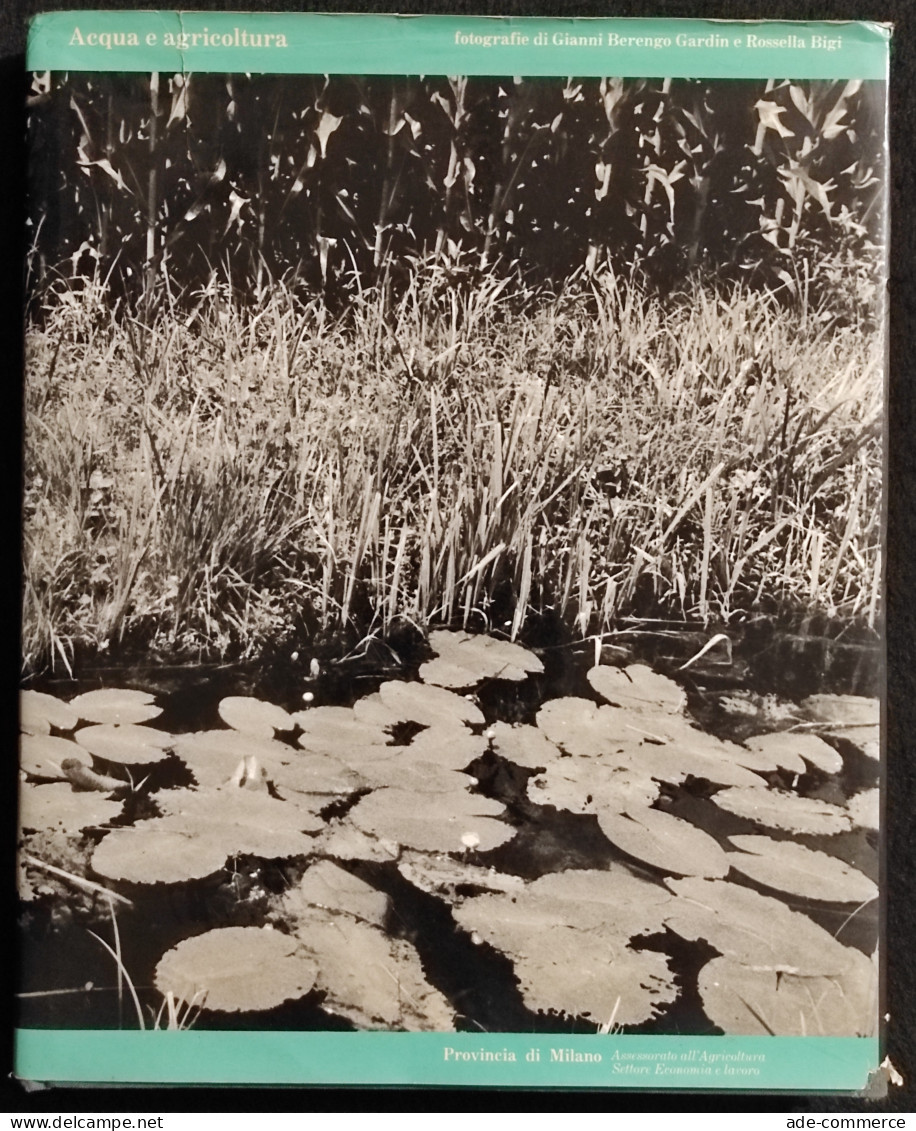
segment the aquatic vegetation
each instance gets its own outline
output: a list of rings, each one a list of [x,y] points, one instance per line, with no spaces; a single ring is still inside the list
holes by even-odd
[[[163,994],[171,993],[176,1000],[186,1002],[197,1000],[207,1009],[225,1012],[268,1009],[285,1001],[300,997],[312,988],[316,972],[315,963],[297,953],[296,940],[265,927],[221,928],[186,940],[163,956],[156,970],[156,985]]]
[[[274,278],[249,305],[216,278],[201,289],[193,319],[163,295],[140,327],[114,312],[101,280],[74,280],[52,292],[28,339],[23,660],[27,674],[147,648],[165,657],[230,659],[298,653],[304,670],[316,635],[344,634],[352,643],[410,625],[433,630],[427,673],[456,690],[518,667],[511,645],[556,621],[578,637],[615,630],[628,615],[733,623],[761,606],[793,616],[819,611],[873,632],[880,616],[881,337],[852,326],[827,329],[808,309],[786,310],[770,295],[735,289],[727,298],[696,282],[669,298],[604,269],[554,290],[504,294],[496,269],[445,315],[442,262],[423,260],[396,301],[387,287],[367,287],[342,318],[289,281]],[[474,643],[497,626],[506,627],[506,641]],[[608,482],[609,469],[625,468],[618,485]]]
[[[496,995],[531,1017],[619,1027],[674,1024],[689,986],[704,1011],[691,1021],[697,1032],[870,1032],[874,967],[862,948],[874,945],[874,856],[852,830],[874,819],[875,795],[862,788],[842,808],[808,794],[826,785],[842,795],[850,758],[857,784],[867,786],[869,761],[850,739],[832,744],[832,719],[738,743],[707,733],[688,712],[681,684],[643,664],[597,665],[581,675],[603,702],[566,693],[550,699],[541,658],[515,644],[502,649],[455,633],[447,643],[480,693],[478,702],[423,679],[442,679],[443,669],[420,664],[419,679],[377,679],[349,707],[327,703],[292,711],[255,695],[221,695],[209,707],[228,726],[175,734],[136,722],[83,723],[87,716],[159,712],[164,706],[151,695],[76,696],[68,702],[34,699],[25,723],[41,733],[22,735],[21,833],[26,877],[52,845],[68,862],[61,875],[125,902],[122,946],[135,936],[145,906],[194,908],[181,942],[170,927],[149,979],[175,1010],[191,1007],[205,1025],[227,1011],[269,1017],[276,1009],[359,1028],[450,1029],[476,1023],[457,970],[474,983],[496,978]],[[523,684],[530,697],[529,721],[510,723],[493,715],[491,689]],[[61,896],[33,889],[30,908]]]

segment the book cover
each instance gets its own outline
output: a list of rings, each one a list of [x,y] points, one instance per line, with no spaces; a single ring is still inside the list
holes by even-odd
[[[16,1075],[43,1083],[375,1084],[856,1092],[880,1065],[882,550],[889,30],[881,24],[67,11],[35,18],[29,37],[29,210],[19,876],[21,955]]]

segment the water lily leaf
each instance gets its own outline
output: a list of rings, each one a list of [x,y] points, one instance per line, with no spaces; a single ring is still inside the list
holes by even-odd
[[[220,869],[229,857],[244,854],[270,859],[311,854],[314,840],[307,833],[324,827],[322,819],[304,807],[276,800],[265,793],[226,788],[198,793],[187,789],[161,792],[156,799],[165,816],[137,822],[132,827],[115,830],[105,838],[93,854],[92,867],[102,875],[138,884],[173,883],[209,876]]]
[[[296,938],[313,958],[318,968],[316,987],[324,992],[322,1009],[345,1018],[363,1029],[388,1029],[447,1032],[455,1029],[454,1012],[442,994],[427,981],[418,955],[414,947],[404,939],[389,936],[374,926],[348,916],[344,920],[326,912],[314,912],[296,925]]]
[[[610,766],[630,769],[644,777],[678,784],[690,776],[707,779],[721,785],[761,785],[760,778],[739,763],[741,748],[700,731],[685,719],[671,714],[652,715],[631,709],[597,705],[587,700],[568,697],[546,703],[537,714],[537,726],[549,740],[576,757],[599,758]]]
[[[101,724],[81,728],[75,732],[74,739],[83,749],[100,758],[125,765],[154,763],[166,757],[166,752],[174,743],[174,737],[165,732],[149,727],[131,724],[119,725]]]
[[[242,733],[269,739],[273,737],[276,730],[291,730],[294,724],[292,717],[281,707],[253,697],[241,696],[233,696],[222,699],[217,710],[222,720],[231,728]]]
[[[818,835],[831,835],[850,830],[852,821],[845,810],[826,802],[760,786],[728,788],[717,793],[712,797],[715,804],[729,812],[768,827],[801,834]]]
[[[157,802],[166,817],[172,817],[168,827],[185,829],[193,835],[205,836],[222,844],[226,855],[249,854],[272,858],[305,854],[311,851],[311,837],[305,834],[320,831],[324,826],[324,821],[317,813],[305,807],[300,796],[296,805],[275,799],[264,793],[225,788],[200,792],[189,790],[172,790],[157,795]],[[159,828],[166,822],[159,819]]]
[[[158,717],[162,710],[154,705],[154,696],[150,693],[128,689],[113,689],[94,690],[77,696],[70,701],[69,705],[82,721],[103,724],[134,724],[146,722]]]
[[[70,834],[105,824],[119,815],[122,809],[122,802],[110,800],[96,792],[75,792],[68,783],[57,783],[38,785],[21,782],[19,794],[19,822],[21,830],[55,830]]]
[[[487,737],[474,735],[464,727],[439,725],[429,727],[415,736],[407,747],[402,748],[407,757],[412,760],[428,762],[456,770],[460,770],[485,753],[488,747]]]
[[[843,974],[830,976],[800,976],[750,968],[726,957],[715,958],[701,970],[698,979],[699,990],[706,1015],[728,1035],[826,1036],[837,1037],[872,1036],[877,1032],[878,1001],[876,969],[867,956],[851,951],[849,970]]]
[[[705,779],[720,785],[756,787],[762,784],[761,779],[743,764],[744,749],[736,744],[722,740],[695,727],[686,719],[671,715],[643,721],[644,733],[641,738],[637,765],[645,772],[663,781],[676,784],[682,782],[689,776]],[[636,725],[632,715],[620,711],[629,730],[634,733]],[[617,708],[607,707],[606,711],[615,712]]]
[[[413,760],[409,747],[401,748],[393,747],[397,754],[392,758],[368,761],[360,765],[359,776],[363,783],[373,788],[390,787],[407,790],[412,790],[418,794],[434,793],[465,792],[476,783],[476,779],[465,773],[429,762]]]
[[[348,748],[376,746],[383,747],[392,743],[390,735],[379,725],[358,719],[351,709],[333,707],[321,707],[297,714],[295,718],[304,731],[297,740],[300,746],[313,753],[329,754],[343,759]]]
[[[590,684],[609,703],[639,711],[678,713],[686,702],[685,692],[674,680],[656,673],[649,667],[639,664],[633,664],[624,669],[599,665],[589,670],[587,677]]]
[[[472,849],[486,851],[506,842],[515,834],[515,829],[497,818],[505,812],[500,803],[479,795],[457,792],[422,795],[422,806],[417,803],[417,795],[410,790],[382,788],[364,797],[348,815],[357,827],[374,836],[394,841],[404,846],[431,851],[460,852]]]
[[[619,812],[634,807],[649,807],[659,794],[661,788],[655,781],[636,771],[585,758],[564,758],[553,762],[545,771],[530,778],[527,784],[527,796],[537,804],[548,805],[575,813],[596,813],[601,809]]]
[[[81,749],[72,741],[45,734],[24,734],[20,736],[19,749],[19,760],[20,768],[29,774],[37,777],[55,780],[64,780],[66,776],[62,771],[61,764],[64,759],[77,757],[82,753]]]
[[[824,731],[831,735],[845,738],[853,743],[869,757],[877,761],[880,757],[880,703],[879,699],[848,695],[835,695],[824,694],[811,696],[801,702],[801,710],[804,717],[823,724]]]
[[[174,751],[190,769],[199,786],[206,788],[223,786],[231,777],[240,760],[253,757],[271,779],[281,772],[283,766],[292,762],[301,756],[297,749],[273,739],[261,738],[232,730],[209,730],[178,735],[173,739]]]
[[[603,934],[554,924],[532,939],[526,953],[515,958],[514,967],[524,1002],[532,1010],[559,1011],[570,1016],[590,1017],[596,1024],[610,1020],[621,1026],[640,1024],[656,1015],[660,1007],[675,1000],[678,991],[666,956],[652,951],[636,951],[628,947],[614,934]]]
[[[480,936],[506,952],[522,953],[534,935],[550,925],[563,924],[581,931],[595,930],[613,933],[624,942],[637,935],[661,929],[664,910],[675,902],[665,887],[640,878],[621,865],[602,870],[570,870],[548,874],[527,884],[523,892],[510,898],[495,895],[479,896],[468,899],[455,911],[455,918],[466,929],[477,931]]]
[[[799,755],[808,763],[825,774],[832,775],[841,773],[844,767],[843,758],[835,748],[821,738],[813,734],[792,734],[792,745]]]
[[[876,788],[856,793],[847,802],[846,809],[854,825],[858,827],[877,830],[880,826],[880,791]]]
[[[438,658],[420,666],[420,678],[426,683],[448,688],[459,689],[473,688],[486,679],[496,678],[517,681],[527,678],[529,673],[542,673],[544,669],[540,659],[522,646],[483,635],[476,635],[460,632],[437,631],[430,634],[430,644]]]
[[[576,697],[569,696],[547,702],[538,712],[536,718],[537,727],[549,741],[570,754],[582,757],[594,757],[614,751],[624,749],[629,753],[638,746],[640,736],[622,731],[619,717],[614,716],[611,708],[600,708],[592,701]],[[623,764],[630,764],[625,757]]]
[[[283,899],[283,911],[298,921],[309,919],[311,908],[319,908],[325,911],[343,913],[383,929],[390,915],[391,901],[389,896],[330,861],[324,860],[309,867],[298,884],[287,892]]]
[[[364,783],[362,776],[330,756],[304,753],[296,754],[287,764],[276,764],[269,774],[274,785],[282,795],[289,791],[293,793],[338,796],[347,795],[359,789]]]
[[[691,940],[704,939],[717,950],[743,964],[764,970],[805,975],[835,975],[848,971],[856,953],[838,942],[834,937],[803,914],[792,911],[782,902],[725,880],[689,877],[682,879],[667,879],[665,884],[680,897],[665,910],[664,920],[668,927],[683,938]]]
[[[324,856],[340,860],[354,860],[387,863],[398,858],[400,850],[399,845],[394,841],[380,839],[365,833],[354,825],[347,817],[329,824],[313,841],[313,855]]]
[[[468,700],[446,689],[415,682],[388,681],[380,686],[379,693],[385,706],[398,715],[399,721],[412,721],[425,726],[452,726],[463,723],[472,724],[483,724],[485,720],[480,710]]]
[[[841,860],[819,851],[815,851],[789,841],[775,841],[768,837],[741,835],[728,838],[741,851],[728,854],[728,860],[736,871],[769,888],[810,899],[832,902],[865,903],[878,897],[878,887],[873,881]]]
[[[793,736],[783,733],[770,733],[768,734],[750,737],[745,741],[746,751],[741,754],[741,763],[747,768],[764,773],[771,773],[780,770],[799,775],[805,773],[807,768],[794,743],[790,741]]]
[[[841,755],[824,740],[815,735],[790,732],[779,732],[750,738],[746,741],[748,748],[765,756],[770,756],[779,768],[798,774],[807,772],[806,762],[827,775],[840,773],[844,767]]]
[[[546,769],[560,757],[560,750],[542,731],[531,725],[510,725],[503,722],[496,722],[491,728],[493,749],[502,757],[519,766],[536,769]]]
[[[724,877],[729,871],[728,855],[714,839],[688,822],[664,812],[648,808],[635,808],[625,814],[603,807],[598,810],[598,823],[608,839],[625,853],[664,871],[675,874],[714,877]]]
[[[397,713],[385,705],[381,697],[377,692],[359,699],[353,706],[352,714],[359,721],[385,730],[397,724],[400,720]]]
[[[27,734],[49,734],[51,728],[64,731],[72,730],[79,720],[75,711],[65,702],[52,695],[29,689],[20,692],[20,729]]]
[[[425,892],[445,897],[450,901],[457,898],[458,889],[476,889],[481,892],[501,892],[518,893],[524,890],[525,882],[521,877],[497,872],[495,868],[486,868],[447,856],[422,853],[405,849],[401,853],[398,863],[398,871],[413,886]]]
[[[802,712],[806,718],[836,726],[877,726],[880,722],[880,701],[876,698],[872,698],[850,695],[816,694],[807,698],[800,704]]]
[[[172,994],[179,1001],[204,1005],[209,1010],[224,1012],[241,1012],[270,1009],[288,1000],[296,1000],[311,991],[318,967],[312,958],[302,953],[298,939],[263,927],[231,927],[213,930],[181,942],[161,958],[155,973],[155,984],[163,995]]]
[[[633,935],[659,929],[662,908],[670,904],[670,895],[664,889],[640,880],[622,869],[603,871],[571,871],[540,877],[518,895],[482,895],[467,900],[453,912],[455,919],[477,939],[484,940],[512,958],[524,1000],[531,1009],[560,1011],[573,1016],[590,1016],[602,1022],[611,1017],[620,1025],[640,1023],[653,1016],[661,1004],[674,1000],[677,993],[665,956],[652,952],[636,952],[626,942]]]
[[[107,879],[134,884],[175,884],[208,877],[221,870],[230,854],[218,840],[194,834],[182,827],[171,828],[162,821],[147,829],[142,823],[130,828],[115,829],[106,836],[93,852],[91,864],[94,872]]]

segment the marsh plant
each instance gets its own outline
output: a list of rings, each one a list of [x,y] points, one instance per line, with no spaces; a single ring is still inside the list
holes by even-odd
[[[365,290],[341,317],[280,281],[256,303],[211,280],[187,313],[165,302],[145,324],[111,303],[102,278],[69,280],[52,289],[28,342],[24,655],[27,670],[69,665],[77,648],[94,652],[126,641],[177,655],[255,656],[268,645],[324,631],[385,632],[398,618],[485,628],[506,624],[511,638],[548,618],[583,634],[603,630],[628,613],[727,622],[753,608],[817,610],[874,625],[879,614],[882,343],[852,327],[829,326],[805,305],[788,311],[769,293],[736,288],[727,300],[697,283],[664,299],[608,270],[572,280],[558,293],[509,285],[493,271],[470,291],[448,287],[444,261],[432,258],[416,265],[408,289],[395,301],[382,289]]]
[[[172,656],[251,657],[327,634],[364,638],[406,620],[531,636],[547,623],[581,635],[605,630],[625,614],[728,623],[749,611],[822,613],[874,626],[879,615],[884,112],[880,87],[863,83],[664,80],[50,74],[35,76],[29,107],[33,170],[26,432],[24,651],[26,672],[73,666],[74,658],[125,645]]]

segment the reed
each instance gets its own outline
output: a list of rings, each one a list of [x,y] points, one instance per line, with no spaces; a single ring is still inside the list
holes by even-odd
[[[801,302],[788,309],[765,290],[714,291],[698,282],[667,298],[608,270],[578,277],[556,293],[491,269],[471,287],[446,287],[442,256],[420,262],[396,296],[384,284],[363,288],[342,316],[280,279],[246,302],[216,276],[190,302],[164,298],[141,319],[108,300],[104,278],[69,279],[48,290],[28,337],[23,656],[27,672],[70,665],[75,654],[136,645],[171,656],[248,657],[308,633],[384,634],[399,618],[523,634],[546,616],[584,634],[605,630],[624,614],[726,622],[755,608],[814,610],[873,624],[880,613],[882,346],[879,335],[830,322]]]

